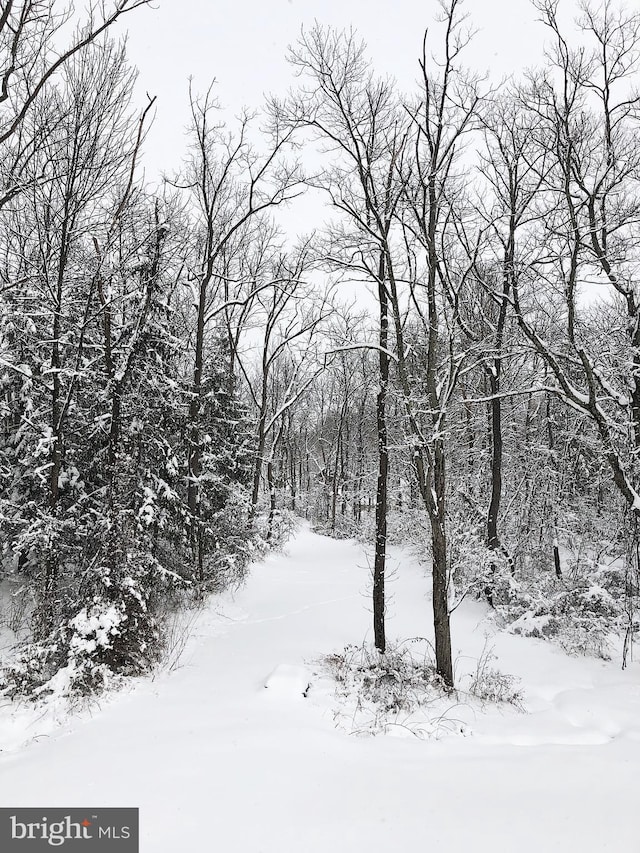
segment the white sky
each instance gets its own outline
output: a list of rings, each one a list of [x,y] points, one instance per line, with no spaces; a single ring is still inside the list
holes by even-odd
[[[314,20],[342,28],[353,25],[368,44],[377,72],[394,75],[403,89],[410,89],[417,75],[417,60],[425,27],[433,25],[439,7],[435,0],[252,0],[157,0],[156,8],[143,8],[127,16],[130,60],[140,69],[140,101],[142,105],[145,91],[157,96],[157,118],[146,147],[147,175],[152,179],[154,170],[172,171],[178,167],[185,148],[184,128],[188,122],[187,93],[189,75],[194,77],[194,90],[203,92],[216,77],[216,91],[221,103],[237,114],[242,106],[259,107],[266,92],[284,93],[294,79],[285,57],[287,45],[295,41],[302,25],[311,25]],[[496,79],[540,62],[545,32],[528,0],[466,0],[464,6],[478,32],[468,52],[468,63],[481,72],[489,71]],[[565,0],[565,7],[572,7],[572,0]]]

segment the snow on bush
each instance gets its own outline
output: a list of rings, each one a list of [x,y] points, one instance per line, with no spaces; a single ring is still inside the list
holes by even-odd
[[[140,670],[145,643],[125,654],[122,647],[130,618],[125,612],[124,605],[96,599],[91,606],[84,608],[52,633],[48,640],[28,644],[20,650],[15,660],[4,670],[0,684],[8,696],[20,694],[35,698],[50,694],[70,696],[103,689],[109,685],[119,673],[132,673]]]
[[[451,697],[456,695],[447,689],[437,673],[433,659],[430,644],[420,637],[409,641],[388,646],[384,655],[368,645],[357,646],[347,645],[342,653],[328,655],[319,660],[320,671],[331,678],[335,686],[334,700],[337,706],[333,709],[335,724],[352,733],[373,735],[406,732],[422,739],[438,738],[446,734],[469,734],[467,727],[452,715]]]
[[[89,608],[83,608],[76,616],[69,620],[69,626],[73,632],[69,643],[71,652],[75,655],[91,655],[100,648],[105,649],[110,648],[116,635],[121,634],[120,625],[128,620],[122,606],[97,601]]]
[[[489,550],[477,532],[453,532],[450,543],[452,580],[457,591],[457,600],[470,593],[484,600],[489,589],[497,620],[513,633],[552,641],[571,654],[588,655],[609,659],[611,634],[621,634],[625,620],[624,615],[629,592],[623,569],[618,566],[606,566],[584,557],[563,560],[564,573],[560,578],[548,567],[544,569],[538,555],[534,555],[519,566],[515,575],[505,555]]]
[[[600,582],[600,574],[596,572],[578,579],[559,579],[552,576],[539,581],[537,590],[531,591],[521,588],[511,599],[498,606],[497,611],[504,619],[512,633],[553,640],[570,654],[590,655],[606,659],[610,657],[610,635],[620,631],[623,607]]]
[[[481,700],[496,703],[509,703],[521,709],[523,694],[519,686],[519,678],[503,673],[492,665],[496,657],[491,650],[486,648],[478,660],[475,672],[470,675],[469,693]]]
[[[159,588],[174,583],[173,578],[168,580],[150,556],[128,552],[119,562],[108,559],[93,566],[85,595],[89,598],[89,603],[77,602],[60,624],[46,636],[23,647],[4,670],[0,679],[0,686],[8,696],[23,695],[37,697],[50,694],[78,695],[101,690],[120,675],[133,675],[146,671],[160,653],[159,633],[154,611]]]

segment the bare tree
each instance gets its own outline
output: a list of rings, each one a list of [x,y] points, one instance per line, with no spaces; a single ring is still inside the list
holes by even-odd
[[[535,4],[554,39],[546,70],[534,76],[519,98],[539,122],[538,143],[553,164],[545,173],[543,186],[547,207],[539,236],[540,254],[513,288],[513,302],[520,327],[549,367],[551,391],[589,419],[595,427],[615,483],[628,508],[637,516],[640,512],[640,497],[637,486],[636,456],[640,443],[640,316],[636,279],[638,263],[637,243],[639,154],[635,139],[640,113],[640,99],[632,83],[640,60],[640,17],[607,1],[597,10],[586,4],[579,25],[586,43],[572,49],[558,21],[556,1],[538,0]],[[587,286],[596,290],[601,300],[598,321],[590,316],[592,299],[584,292]],[[613,352],[599,329],[604,320],[619,345]],[[562,336],[558,341],[556,329],[562,323]]]
[[[379,388],[376,401],[378,441],[378,471],[376,497],[376,529],[373,583],[373,618],[375,647],[381,652],[385,652],[385,580],[389,462],[387,416],[387,399],[390,377],[389,318],[389,295],[388,288],[390,252],[387,244],[400,194],[395,178],[398,159],[404,142],[407,120],[401,113],[391,82],[376,78],[368,68],[363,46],[352,32],[344,33],[317,27],[303,34],[299,43],[291,52],[290,61],[308,81],[288,103],[274,105],[275,112],[285,114],[291,122],[304,123],[335,158],[314,182],[329,195],[332,204],[344,219],[330,234],[326,261],[344,272],[374,284],[378,306],[378,354]]]
[[[466,136],[474,127],[480,99],[477,78],[460,67],[460,57],[472,35],[460,13],[460,0],[441,3],[444,32],[441,61],[430,60],[427,51],[427,33],[423,42],[420,89],[417,98],[407,109],[411,120],[412,136],[401,165],[403,195],[402,222],[406,252],[405,279],[409,282],[410,300],[426,337],[426,360],[422,379],[430,421],[423,425],[418,415],[414,386],[408,366],[398,277],[392,277],[390,289],[397,343],[398,375],[412,441],[412,462],[417,485],[430,522],[432,559],[434,624],[437,668],[446,685],[453,685],[449,608],[446,521],[446,424],[449,405],[465,359],[465,350],[457,345],[457,324],[460,316],[461,298],[473,267],[463,259],[460,218],[465,206],[460,200],[460,179],[454,168]],[[434,76],[432,66],[439,69]]]
[[[192,120],[193,152],[184,177],[176,185],[189,190],[199,238],[190,265],[189,281],[195,309],[195,339],[193,345],[193,374],[188,407],[189,434],[188,445],[187,502],[191,520],[191,537],[196,576],[203,580],[205,547],[200,516],[200,480],[202,469],[201,411],[208,331],[216,317],[225,315],[228,323],[230,304],[245,305],[254,298],[261,285],[241,298],[223,299],[228,292],[228,251],[236,237],[244,236],[245,244],[255,237],[267,211],[294,198],[299,191],[300,173],[297,164],[286,162],[283,156],[289,145],[294,130],[273,126],[266,153],[257,152],[251,143],[252,116],[244,113],[236,133],[230,132],[215,117],[218,107],[210,89],[202,99],[190,95]],[[266,246],[272,246],[275,236],[273,232]],[[232,352],[236,345],[230,337]]]
[[[119,0],[110,4],[104,0],[89,3],[84,21],[78,21],[72,4],[55,0],[5,0],[0,11],[0,147],[5,163],[0,201],[0,207],[20,191],[25,179],[24,171],[39,144],[39,127],[33,124],[28,132],[24,126],[26,119],[41,100],[47,86],[71,60],[80,56],[87,47],[99,41],[123,15],[140,7],[149,5],[150,0]],[[63,33],[75,22],[75,32],[69,40]]]
[[[286,424],[285,416],[297,403],[326,367],[326,356],[316,349],[314,342],[317,333],[334,309],[325,293],[313,300],[310,287],[304,276],[310,260],[307,246],[303,246],[290,257],[284,255],[274,258],[274,264],[267,272],[268,288],[262,288],[256,298],[256,318],[262,330],[254,370],[255,380],[251,381],[251,366],[246,357],[240,361],[257,417],[257,439],[250,510],[250,522],[255,520],[259,499],[263,467],[266,461],[270,503],[268,534],[270,539],[276,505],[273,477],[273,462],[277,448],[283,436]]]
[[[540,217],[539,198],[547,170],[548,154],[537,144],[538,118],[522,110],[514,96],[507,94],[495,102],[483,116],[485,147],[480,153],[481,187],[489,189],[477,203],[485,233],[482,255],[476,250],[470,253],[474,259],[474,275],[482,285],[488,302],[476,312],[463,312],[461,325],[468,339],[484,341],[487,351],[482,363],[487,384],[489,415],[490,473],[490,497],[486,520],[486,540],[489,550],[502,553],[514,572],[514,560],[503,543],[499,530],[500,514],[503,492],[503,375],[509,357],[514,358],[517,341],[513,341],[513,319],[510,312],[511,296],[523,266],[535,256],[538,248],[536,240],[531,238]],[[493,581],[486,588],[487,600],[493,605]]]

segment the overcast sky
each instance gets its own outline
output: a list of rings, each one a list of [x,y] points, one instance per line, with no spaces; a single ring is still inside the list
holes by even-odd
[[[220,101],[237,113],[243,105],[259,107],[265,92],[284,93],[294,79],[285,59],[287,45],[295,41],[302,26],[310,26],[314,20],[342,28],[354,25],[367,43],[377,71],[394,75],[403,89],[410,89],[417,75],[417,63],[424,28],[433,27],[439,4],[433,0],[296,0],[157,0],[155,9],[145,7],[128,16],[130,59],[140,70],[140,95],[147,91],[158,97],[156,122],[146,147],[147,171],[163,168],[170,171],[177,167],[184,151],[184,131],[188,120],[187,97],[188,78],[193,75],[195,91],[204,91],[215,77]],[[468,63],[481,72],[489,71],[497,79],[539,62],[546,33],[528,0],[466,0],[464,7],[478,32],[468,52]],[[565,9],[572,5],[572,0],[565,0]]]

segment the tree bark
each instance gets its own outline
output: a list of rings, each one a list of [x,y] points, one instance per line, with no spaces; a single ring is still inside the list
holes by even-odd
[[[388,332],[388,296],[385,281],[385,262],[384,255],[381,251],[378,273],[378,297],[380,314],[379,347],[379,373],[380,385],[376,401],[376,414],[378,449],[378,470],[375,513],[375,522],[376,528],[373,585],[373,602],[374,644],[380,653],[384,653],[386,649],[385,622],[385,582],[387,527],[388,457],[388,435],[386,417],[386,405],[389,377]]]

